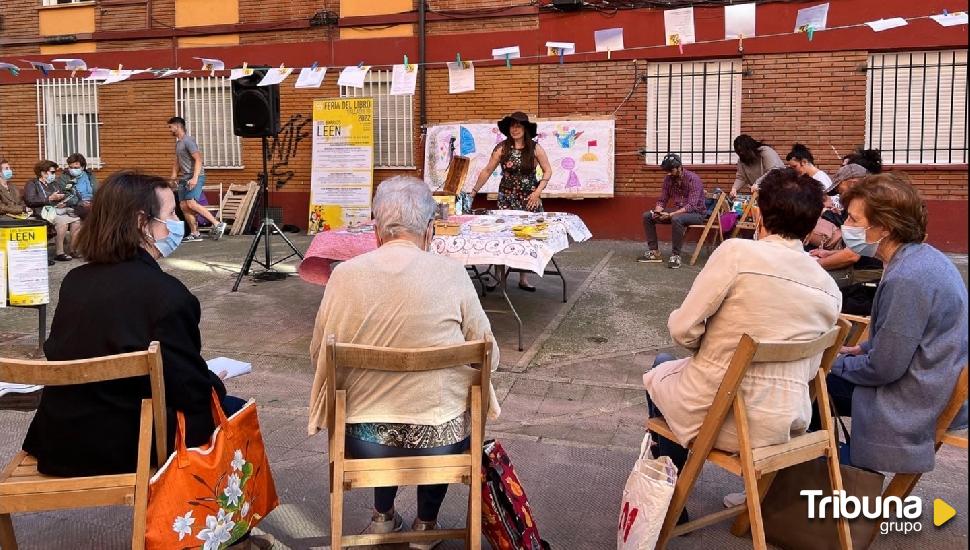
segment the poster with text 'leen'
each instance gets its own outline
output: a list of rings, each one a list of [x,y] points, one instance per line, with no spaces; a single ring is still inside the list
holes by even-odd
[[[538,142],[547,154],[553,174],[542,196],[549,198],[590,198],[613,197],[614,186],[615,121],[611,119],[538,119]],[[463,191],[470,191],[493,151],[505,138],[494,121],[482,122],[477,121],[436,125],[429,128],[425,146],[425,180],[434,191],[443,188],[451,156],[464,156],[470,159],[468,174],[463,186]],[[497,193],[502,170],[497,167],[481,191],[487,193]],[[541,170],[537,170],[537,177],[541,177]]]
[[[373,98],[316,99],[313,104],[313,128],[310,208],[308,234],[359,224],[370,220],[373,179]]]
[[[0,277],[6,276],[6,292],[9,296],[9,306],[29,306],[46,304],[50,302],[47,256],[47,232],[45,226],[32,226],[30,227],[11,227],[0,229],[0,248],[3,252],[6,271],[0,270]]]

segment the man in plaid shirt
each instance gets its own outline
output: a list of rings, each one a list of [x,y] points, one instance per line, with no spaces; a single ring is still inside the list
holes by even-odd
[[[687,229],[690,225],[704,223],[706,211],[704,191],[702,181],[696,173],[683,168],[681,159],[677,154],[667,153],[660,166],[667,174],[664,179],[661,195],[654,210],[643,213],[643,222],[648,248],[644,254],[637,258],[637,262],[650,263],[658,263],[663,261],[659,248],[656,227],[657,223],[672,224],[672,254],[668,261],[668,267],[676,269],[681,266],[681,248]]]

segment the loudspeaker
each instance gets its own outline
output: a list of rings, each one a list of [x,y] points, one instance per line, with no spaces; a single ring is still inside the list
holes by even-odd
[[[233,105],[233,121],[234,135],[242,137],[267,137],[276,135],[281,131],[279,85],[257,86],[266,74],[267,68],[253,69],[253,74],[232,81],[231,85]]]

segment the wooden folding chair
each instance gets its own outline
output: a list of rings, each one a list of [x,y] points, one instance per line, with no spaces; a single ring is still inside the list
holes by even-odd
[[[53,477],[38,473],[36,459],[21,450],[0,473],[0,546],[5,550],[16,550],[17,544],[10,513],[30,512],[117,505],[134,506],[134,516],[130,548],[144,549],[148,499],[148,483],[153,471],[150,465],[153,425],[158,464],[163,464],[167,458],[166,445],[167,437],[165,395],[160,343],[152,342],[146,351],[72,361],[35,361],[0,359],[0,380],[18,383],[52,386],[90,383],[149,375],[153,398],[142,400],[137,460],[137,470],[133,473],[79,477]]]
[[[741,216],[739,217],[731,234],[731,238],[736,238],[739,234],[741,230],[752,230],[756,234],[759,228],[757,213],[757,203],[758,191],[755,190],[748,201],[744,205]]]
[[[713,240],[715,244],[722,243],[724,239],[720,219],[721,215],[729,211],[726,201],[726,193],[721,193],[718,198],[714,208],[706,223],[700,224],[689,225],[687,230],[696,229],[701,229],[702,231],[690,261],[691,266],[695,265],[701,250],[707,243],[707,239],[712,229],[716,230],[715,231]]]
[[[845,346],[851,347],[856,345],[869,339],[870,330],[869,332],[870,317],[847,314],[841,314],[840,318],[850,323],[850,333],[845,342]]]
[[[338,550],[346,546],[390,544],[409,542],[426,542],[442,539],[464,539],[467,548],[479,550],[481,535],[481,474],[484,425],[488,410],[492,343],[489,339],[444,347],[417,349],[394,349],[336,343],[331,334],[327,340],[328,365],[326,374],[328,402],[335,405],[329,419],[331,534],[331,549]],[[366,459],[346,456],[345,445],[346,405],[347,399],[346,390],[336,388],[336,368],[348,368],[400,372],[424,372],[463,365],[479,365],[479,375],[469,386],[469,399],[472,423],[470,449],[464,453],[452,455]],[[410,485],[446,484],[461,483],[469,486],[468,514],[466,528],[346,536],[342,534],[344,492],[352,489]]]
[[[670,539],[736,516],[732,532],[739,537],[751,529],[754,549],[767,549],[761,511],[761,502],[779,470],[822,457],[827,461],[832,491],[843,490],[835,433],[830,414],[821,414],[821,430],[794,437],[787,443],[751,449],[746,406],[739,390],[748,368],[752,363],[794,361],[822,354],[821,365],[813,383],[820,411],[830,410],[825,379],[828,367],[836,357],[848,330],[848,323],[840,322],[817,339],[805,341],[758,342],[746,334],[742,336],[698,435],[689,446],[689,457],[678,478],[656,548],[662,550]],[[677,521],[707,460],[744,479],[747,499],[745,503],[678,526]],[[737,429],[740,453],[730,453],[714,449],[714,444],[729,413],[733,409]],[[663,418],[650,418],[646,429],[675,441],[675,436]],[[837,525],[841,549],[852,549],[848,525],[843,517]]]

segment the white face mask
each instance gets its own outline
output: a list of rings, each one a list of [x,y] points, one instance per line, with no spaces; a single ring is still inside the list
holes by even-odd
[[[873,243],[866,242],[866,231],[871,227],[858,227],[842,225],[842,238],[848,248],[860,256],[871,257],[875,257],[878,246],[883,239],[881,238]]]

